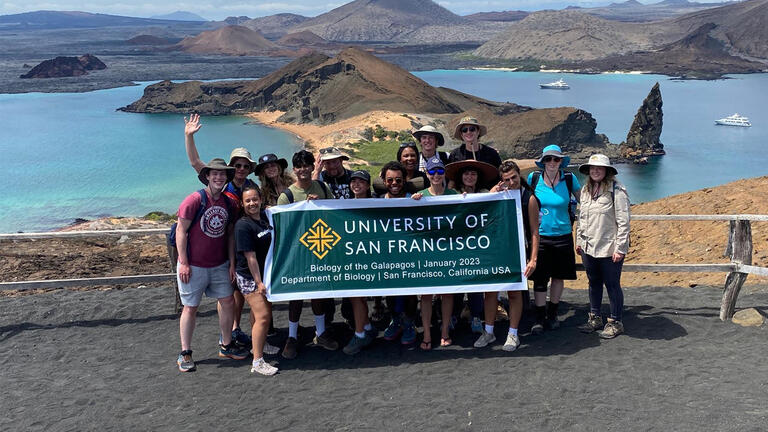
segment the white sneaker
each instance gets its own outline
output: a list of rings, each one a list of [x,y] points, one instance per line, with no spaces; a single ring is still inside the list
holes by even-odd
[[[279,353],[280,348],[276,346],[272,345],[267,342],[265,342],[265,344],[263,348],[263,354],[271,355],[275,355]]]
[[[481,335],[474,344],[475,349],[476,348],[482,348],[496,341],[496,336],[492,333],[487,333],[484,329]]]
[[[251,373],[258,373],[262,375],[269,376],[275,375],[278,371],[278,368],[273,366],[266,362],[262,359],[256,363],[252,363],[252,366],[250,370]]]
[[[508,333],[508,335],[505,344],[504,344],[502,349],[505,351],[511,352],[516,350],[520,345],[521,344],[518,336]]]

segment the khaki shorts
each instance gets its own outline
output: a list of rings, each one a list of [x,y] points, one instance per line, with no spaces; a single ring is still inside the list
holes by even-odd
[[[177,265],[177,277],[178,289],[182,304],[186,306],[196,307],[200,304],[203,294],[210,298],[222,299],[233,295],[233,290],[229,276],[229,262],[228,261],[218,266],[209,268],[205,267],[190,266],[190,277],[188,283],[183,283],[178,276],[178,262]]]

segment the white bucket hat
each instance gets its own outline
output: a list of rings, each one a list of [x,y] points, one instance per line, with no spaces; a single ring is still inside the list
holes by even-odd
[[[595,154],[589,157],[588,163],[583,164],[579,167],[579,171],[584,174],[589,175],[589,166],[596,166],[605,167],[608,172],[613,172],[613,175],[617,175],[617,171],[615,167],[612,166],[609,159],[606,155],[600,154]]]

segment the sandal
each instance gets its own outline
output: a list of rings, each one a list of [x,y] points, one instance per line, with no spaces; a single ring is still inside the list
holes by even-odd
[[[422,341],[420,345],[420,349],[426,351],[428,351],[432,349],[431,341]]]
[[[450,338],[441,338],[440,346],[443,347],[447,347],[451,345],[452,345],[452,339]]]

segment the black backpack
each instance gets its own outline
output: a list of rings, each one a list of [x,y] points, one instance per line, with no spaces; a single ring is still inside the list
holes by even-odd
[[[568,211],[570,220],[572,225],[574,223],[577,217],[575,209],[577,203],[573,197],[572,199],[573,193],[572,194],[573,184],[573,174],[565,170],[564,175],[569,195]],[[532,173],[532,178],[530,186],[535,191],[537,184],[541,177],[542,171],[536,171]]]
[[[334,197],[333,193],[330,189],[326,183],[317,180],[313,180],[313,182],[319,183],[325,194],[325,199],[329,199]],[[292,192],[288,186],[283,192],[287,198],[289,203],[294,203],[295,198]]]

